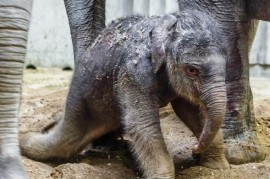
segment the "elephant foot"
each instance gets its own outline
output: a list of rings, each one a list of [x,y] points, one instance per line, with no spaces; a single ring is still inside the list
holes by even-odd
[[[234,138],[225,139],[225,154],[228,161],[232,164],[241,164],[251,162],[256,162],[264,160],[266,155],[263,149],[263,148],[262,144],[261,146],[255,133],[255,132],[251,131],[253,132],[246,132],[243,134],[239,135]]]
[[[215,169],[229,169],[230,167],[228,161],[226,159],[225,155],[217,156],[206,156],[202,155],[200,159],[200,165],[208,168]]]
[[[214,169],[229,169],[230,167],[228,162],[226,159],[223,148],[216,148],[212,146],[206,151],[205,152],[205,153],[193,157],[197,158],[199,161],[199,165],[209,168]]]
[[[2,158],[1,156],[0,161],[0,179],[27,179],[27,178],[22,165],[21,162],[21,157],[12,157]]]

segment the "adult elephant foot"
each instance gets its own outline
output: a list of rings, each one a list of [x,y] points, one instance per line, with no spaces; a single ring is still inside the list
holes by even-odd
[[[250,87],[249,82],[247,77],[242,77],[242,79],[228,85],[227,86],[231,94],[228,98],[227,109],[228,110],[222,127],[224,136],[224,140],[225,154],[228,161],[232,164],[239,164],[253,162],[262,161],[265,157],[265,153],[263,147],[260,143],[257,137],[256,130],[255,122],[255,118],[253,110],[253,99]]]
[[[8,157],[0,158],[0,179],[25,179],[27,178],[22,165],[21,162],[21,157],[19,156],[15,157]]]
[[[256,162],[264,160],[266,155],[263,149],[263,147],[259,142],[257,137],[255,131],[247,131],[243,133],[238,135],[237,135],[232,138],[225,139],[225,145],[224,143],[225,150],[225,154],[228,161],[232,164],[239,164],[251,162]]]

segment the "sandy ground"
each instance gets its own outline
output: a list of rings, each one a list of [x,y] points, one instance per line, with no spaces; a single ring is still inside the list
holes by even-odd
[[[259,139],[264,146],[268,157],[263,161],[259,163],[252,163],[240,165],[231,165],[230,169],[226,170],[213,170],[199,166],[189,166],[192,162],[191,149],[194,145],[196,141],[193,135],[175,115],[169,106],[160,110],[161,122],[163,133],[169,150],[175,162],[176,172],[177,178],[233,178],[241,178],[245,179],[256,178],[270,178],[270,107],[270,79],[258,78],[252,78],[251,82],[254,98],[256,125]],[[41,131],[43,127],[51,123],[62,114],[70,80],[72,75],[71,71],[62,71],[59,69],[41,69],[37,70],[26,70],[24,76],[23,93],[20,117],[20,132],[33,131]],[[127,157],[126,150],[114,152],[108,154],[93,156],[95,155],[87,156],[81,155],[75,160],[59,161],[44,163],[39,162],[23,157],[23,163],[30,179],[41,179],[46,178],[63,179],[83,179],[87,178],[92,179],[127,179],[140,178],[140,175],[131,159]]]

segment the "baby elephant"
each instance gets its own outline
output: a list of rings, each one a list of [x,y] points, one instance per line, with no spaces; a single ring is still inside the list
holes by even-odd
[[[224,118],[226,103],[225,72],[226,60],[225,42],[224,37],[219,33],[215,20],[202,12],[193,10],[170,15],[149,17],[130,17],[118,20],[108,26],[88,49],[80,62],[76,64],[72,82],[66,104],[64,119],[46,133],[27,133],[21,135],[21,147],[23,154],[33,159],[40,160],[55,158],[67,158],[80,152],[86,145],[108,133],[121,129],[130,137],[132,145],[131,149],[134,153],[146,178],[175,178],[173,162],[167,150],[161,131],[159,116],[159,108],[164,106],[173,100],[180,97],[200,107],[200,115],[204,122],[197,146],[193,148],[193,153],[202,153],[208,149],[219,130]]]

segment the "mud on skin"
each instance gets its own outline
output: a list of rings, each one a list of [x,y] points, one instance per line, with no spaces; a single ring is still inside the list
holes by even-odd
[[[176,101],[187,101],[200,108],[200,113],[195,117],[201,119],[202,123],[193,123],[197,128],[198,145],[194,147],[193,152],[203,154],[201,164],[213,168],[228,168],[228,164],[224,156],[222,135],[219,130],[224,118],[226,103],[225,68],[226,56],[226,38],[219,33],[215,20],[202,12],[192,10],[170,15],[150,17],[132,17],[121,19],[109,25],[88,49],[83,57],[76,65],[66,105],[64,118],[54,127],[46,133],[28,133],[21,135],[21,148],[24,155],[36,160],[45,160],[55,158],[67,158],[77,154],[88,144],[110,132],[116,131],[122,128],[131,140],[131,149],[135,155],[146,178],[174,178],[174,168],[172,160],[168,153],[160,128],[158,109],[166,105],[170,102],[175,102],[174,109],[177,115],[181,109]]]

